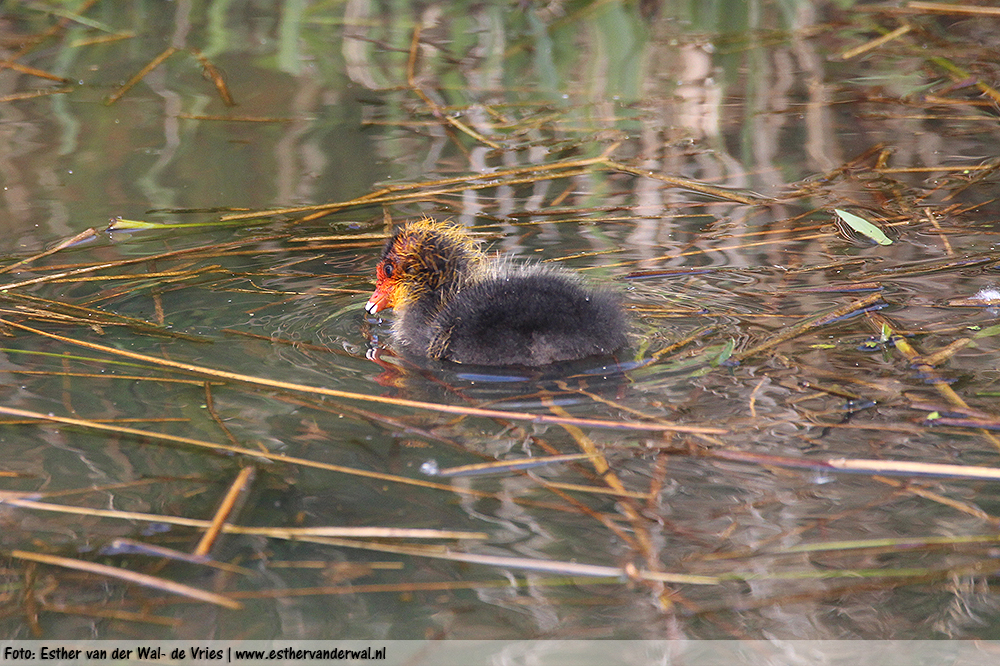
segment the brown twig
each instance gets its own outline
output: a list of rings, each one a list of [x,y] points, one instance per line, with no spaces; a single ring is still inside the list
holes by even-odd
[[[808,331],[825,325],[850,314],[872,306],[882,299],[881,293],[874,293],[865,297],[842,306],[784,329],[754,347],[733,355],[734,360],[740,361],[767,350]]]
[[[841,60],[847,60],[877,48],[895,39],[904,35],[912,29],[911,24],[905,23],[898,28],[866,43],[847,50],[840,54]]]
[[[172,55],[178,51],[176,47],[170,46],[152,60],[120,88],[116,91],[106,100],[105,104],[109,106],[116,102],[147,75]]]
[[[190,49],[191,54],[201,63],[207,77],[211,79],[217,90],[223,102],[227,106],[235,106],[235,102],[225,82],[225,80],[220,70],[197,49]]]
[[[225,607],[234,610],[242,609],[242,604],[224,596],[165,579],[110,566],[77,559],[19,550],[13,550],[9,555],[15,559],[52,565],[87,572],[95,575],[114,578],[124,582],[148,587]]]
[[[246,466],[241,469],[233,483],[224,497],[210,524],[192,553],[196,557],[206,557],[210,551],[216,539],[236,506],[239,499],[245,495],[247,488],[254,478],[255,470],[254,466]]]
[[[72,246],[95,237],[97,234],[96,228],[89,228],[70,238],[64,240],[58,243],[54,246],[46,250],[16,262],[12,264],[0,267],[0,274],[9,272],[17,269],[25,265],[56,253],[61,250]]]

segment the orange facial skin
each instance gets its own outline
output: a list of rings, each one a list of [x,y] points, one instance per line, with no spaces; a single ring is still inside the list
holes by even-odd
[[[374,293],[371,296],[365,306],[365,310],[370,314],[376,314],[380,311],[385,309],[394,307],[397,301],[395,294],[398,285],[398,281],[392,277],[393,263],[388,263],[384,260],[378,264],[376,271],[376,285]]]

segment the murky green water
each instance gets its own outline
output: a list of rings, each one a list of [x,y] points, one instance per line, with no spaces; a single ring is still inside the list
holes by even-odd
[[[119,537],[191,553],[201,530],[128,516],[66,514],[7,503],[0,512],[3,551],[50,554],[145,572],[237,599],[244,608],[232,610],[16,557],[5,559],[6,637],[321,638],[760,638],[994,638],[1000,616],[991,587],[996,482],[787,469],[776,460],[729,461],[707,454],[731,450],[802,460],[839,458],[996,466],[997,310],[963,300],[996,288],[996,114],[989,97],[940,62],[980,62],[992,39],[969,18],[844,9],[825,3],[451,3],[392,7],[351,0],[345,3],[147,2],[11,6],[0,30],[9,58],[34,35],[65,21],[55,34],[16,60],[67,82],[8,68],[0,70],[0,177],[3,187],[2,401],[0,489],[59,505],[209,520],[243,465],[257,469],[231,522],[245,527],[382,526],[483,532],[486,540],[439,541],[462,553],[567,563],[558,573],[398,553],[399,539],[379,549],[224,533],[211,552],[219,567],[105,550]],[[617,358],[541,371],[488,371],[395,358],[388,344],[388,321],[364,316],[387,217],[398,221],[425,214],[474,226],[494,249],[526,260],[555,262],[621,289],[632,317],[632,348]],[[114,217],[173,225],[209,222],[246,209],[282,209],[351,200],[395,186],[377,205],[350,205],[315,220],[287,211],[245,223],[107,232],[21,265],[12,264]],[[613,472],[584,461],[455,480],[421,473],[431,459],[441,468],[582,450],[603,452]],[[625,423],[670,422],[722,433],[666,433],[441,413],[386,399]],[[569,563],[703,576],[702,584],[576,577]],[[874,307],[922,355],[965,343],[932,371],[915,365],[862,310]],[[884,246],[837,226],[832,208],[849,208],[878,222],[894,242]],[[882,297],[764,349],[740,356],[814,316],[879,292]],[[128,428],[310,461],[273,461],[115,430]],[[846,61],[840,54],[900,25],[905,17],[920,29]],[[905,537],[915,541],[812,552],[805,545]],[[237,105],[226,106],[195,52],[217,67]],[[176,51],[110,105],[125,83],[169,46]],[[971,421],[943,428],[924,423],[933,412]],[[473,174],[493,179],[455,186],[434,182]],[[578,169],[511,171],[590,159]],[[177,363],[244,376],[207,378]],[[662,177],[727,189],[719,196]],[[379,397],[373,404],[330,391]],[[379,474],[446,486],[412,485]]]

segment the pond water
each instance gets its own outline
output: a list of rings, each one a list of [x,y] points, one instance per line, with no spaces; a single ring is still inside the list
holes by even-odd
[[[815,1],[633,3],[97,2],[18,5],[1,21],[0,126],[4,262],[0,265],[1,503],[6,638],[420,639],[425,638],[995,638],[1000,632],[1000,603],[990,588],[997,563],[998,360],[997,123],[996,16]],[[365,314],[382,245],[391,225],[423,215],[469,225],[491,251],[575,271],[621,292],[631,320],[630,349],[611,357],[541,369],[468,367],[396,356],[389,336],[392,313]],[[72,568],[83,561],[151,575],[222,596],[206,601]],[[552,464],[451,476],[426,471],[560,454],[587,456]],[[286,531],[321,527],[420,528],[464,533],[426,537]],[[198,547],[226,495],[233,494],[232,529]],[[874,224],[885,236],[855,227],[837,208]]]

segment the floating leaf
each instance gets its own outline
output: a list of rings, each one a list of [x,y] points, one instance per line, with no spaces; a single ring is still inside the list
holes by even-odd
[[[110,219],[106,231],[147,230],[159,229],[157,230],[202,227],[233,226],[244,222],[239,221],[222,221],[218,220],[202,222],[180,223],[173,223],[169,222],[159,223],[125,219],[119,216]]]
[[[722,349],[716,357],[710,361],[710,366],[717,367],[723,364],[731,358],[736,343],[735,339],[730,339],[723,347]]]
[[[150,229],[155,228],[159,225],[142,221],[132,220],[128,220],[118,216],[110,219],[107,229],[109,231],[145,229]]]
[[[893,242],[876,226],[864,219],[856,215],[841,209],[834,209],[834,211],[840,218],[844,222],[857,232],[873,240],[881,245],[888,245]]]

